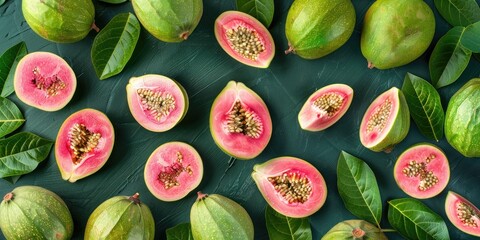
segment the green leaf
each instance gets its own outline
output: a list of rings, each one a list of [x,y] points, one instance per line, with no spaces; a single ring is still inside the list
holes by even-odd
[[[461,44],[466,48],[475,53],[480,53],[480,21],[466,27],[465,31],[461,40]]]
[[[268,28],[270,25],[273,19],[274,11],[274,0],[236,0],[236,4],[237,10],[248,14],[254,17],[260,21],[264,26]]]
[[[434,0],[435,5],[438,10],[442,16],[444,18],[453,26],[463,26],[465,27],[475,22],[480,21],[480,8],[475,0]]]
[[[25,120],[21,112],[15,104],[11,101],[5,98],[1,97],[0,98],[0,137],[2,137],[12,132],[22,125],[23,124]]]
[[[403,199],[397,199],[389,201],[388,216],[388,220],[391,226],[399,232],[404,237],[408,239],[413,239],[426,240],[430,239],[441,240],[449,240],[449,235],[447,227],[443,219],[420,201],[412,198],[405,198]]]
[[[339,154],[337,169],[337,185],[340,196],[342,199],[346,208],[354,215],[375,225],[380,226],[382,211],[382,205],[381,198],[377,182],[374,174],[370,167],[362,160],[344,151]]]
[[[99,0],[99,1],[112,4],[118,4],[126,2],[128,0]]]
[[[138,40],[140,33],[140,25],[136,17],[130,13],[122,13],[115,16],[97,35],[94,40],[91,52],[92,62],[95,70],[98,77],[102,80],[115,75],[121,72],[129,60],[132,55]]]
[[[281,240],[308,240],[312,239],[312,233],[309,221],[307,217],[303,218],[293,218],[285,216],[277,212],[272,208],[268,204],[265,210],[266,225],[268,233],[270,239]]]
[[[429,64],[430,75],[432,80],[433,85],[437,88],[443,87],[453,83],[459,78],[468,65],[472,53],[460,43],[465,30],[465,27],[455,27],[449,31],[442,37],[438,41],[430,57]]]
[[[407,73],[402,87],[402,92],[403,92],[410,110],[410,114],[421,133],[426,136],[434,140],[438,141],[443,137],[444,121],[444,112],[441,103],[440,95],[434,87],[427,81],[419,77],[409,73]]]
[[[9,96],[10,94],[14,92],[13,83],[14,73],[17,65],[21,58],[27,54],[27,50],[25,42],[21,42],[11,47],[3,53],[0,57],[0,89],[1,91],[0,96],[5,97]]]
[[[183,223],[175,226],[166,230],[167,240],[193,240],[190,223]]]
[[[5,139],[0,140],[0,178],[21,175],[28,173],[34,170],[38,165],[41,162],[48,156],[53,143],[52,141],[40,137],[34,134],[26,132],[22,132]]]

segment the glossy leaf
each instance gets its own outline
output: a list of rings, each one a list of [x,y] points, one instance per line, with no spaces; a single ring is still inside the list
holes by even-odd
[[[421,133],[426,136],[434,140],[438,141],[443,137],[444,121],[444,112],[441,103],[440,95],[434,87],[427,81],[419,77],[409,73],[406,74],[402,88],[402,92],[403,92],[410,110],[410,114]]]
[[[308,240],[312,239],[312,233],[310,225],[308,218],[293,218],[285,216],[277,212],[272,208],[268,204],[265,211],[265,216],[267,229],[268,233],[270,239],[281,240]]]
[[[115,16],[97,35],[94,40],[91,52],[92,62],[97,76],[102,80],[115,75],[121,72],[129,60],[132,55],[138,40],[140,32],[140,24],[136,17],[130,13],[122,13]]]
[[[1,91],[0,96],[5,97],[9,96],[10,94],[14,92],[13,82],[14,74],[17,65],[21,58],[27,54],[27,50],[25,42],[21,42],[6,50],[0,57],[0,89]]]
[[[476,1],[477,0],[434,0],[434,4],[444,19],[445,18],[452,26],[463,26],[465,27],[475,22],[480,21],[480,8]]]
[[[274,0],[236,0],[237,11],[238,10],[244,12],[254,17],[260,21],[264,26],[268,28],[270,25],[273,19],[274,11]]]
[[[126,2],[128,0],[99,0],[99,1],[112,4],[118,4]]]
[[[346,207],[352,214],[377,226],[380,226],[382,211],[382,205],[381,198],[377,182],[374,174],[370,167],[362,160],[343,151],[339,154],[337,169],[337,185],[339,193]]]
[[[431,239],[440,240],[449,240],[449,235],[447,227],[443,219],[438,214],[434,212],[428,207],[418,200],[410,198],[405,198],[403,199],[397,199],[389,201],[388,216],[388,220],[391,226],[398,231],[401,235],[407,239],[412,239],[427,240]]]
[[[480,21],[466,27],[465,31],[461,40],[461,44],[466,48],[475,53],[480,53]]]
[[[166,230],[167,240],[193,240],[190,223],[183,223],[175,226]]]
[[[461,75],[466,68],[471,57],[471,51],[462,46],[460,42],[465,30],[465,27],[455,27],[449,31],[442,37],[438,41],[430,57],[429,63],[430,75],[434,86],[438,88],[446,86],[456,81]]]
[[[21,175],[28,173],[34,170],[38,165],[41,162],[48,156],[53,143],[52,141],[40,137],[34,134],[26,132],[21,132],[5,139],[0,140],[0,178]]]
[[[1,97],[0,98],[0,137],[2,137],[12,132],[22,125],[23,124],[25,120],[21,112],[15,104],[11,101],[5,98]]]

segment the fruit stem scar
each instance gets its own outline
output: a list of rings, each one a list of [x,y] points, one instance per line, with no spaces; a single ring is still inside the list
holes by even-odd
[[[140,203],[139,194],[140,193],[135,193],[135,194],[129,197],[129,200],[135,203],[135,204],[139,204]]]
[[[99,26],[95,26],[97,25],[93,22],[91,28],[92,29],[98,33],[100,30],[98,27]]]
[[[365,236],[365,231],[359,228],[356,228],[352,230],[352,235],[355,239],[359,238],[359,239],[363,238],[364,234]]]
[[[8,202],[13,199],[14,194],[11,192],[10,192],[6,194],[3,199],[5,202]]]
[[[289,43],[288,45],[289,47],[286,51],[285,49],[285,54],[287,54],[294,53],[295,55],[295,50]]]

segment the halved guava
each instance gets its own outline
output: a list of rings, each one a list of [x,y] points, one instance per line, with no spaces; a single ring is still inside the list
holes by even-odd
[[[282,214],[289,217],[298,218],[310,216],[320,209],[325,202],[327,195],[327,189],[325,181],[321,173],[312,165],[306,161],[295,157],[284,156],[272,159],[262,164],[256,164],[251,175],[261,193],[267,202],[273,209]]]
[[[353,99],[353,89],[349,86],[345,84],[331,84],[320,89],[313,93],[307,100],[300,111],[298,117],[299,123],[302,129],[310,131],[320,131],[329,127],[338,121],[347,111]]]
[[[397,159],[394,169],[394,177],[397,184],[404,192],[412,197],[419,199],[424,199],[434,197],[444,190],[448,183],[450,175],[449,161],[443,151],[434,145],[426,143],[421,143],[413,146],[404,151]]]
[[[14,78],[14,87],[17,97],[26,104],[45,111],[56,111],[62,109],[72,98],[76,89],[77,82],[75,74],[67,62],[56,54],[45,52],[33,52],[23,57],[19,62],[16,68]]]
[[[408,106],[402,91],[395,87],[392,88],[379,95],[370,105],[363,116],[359,133],[361,142],[365,147],[377,152],[384,151],[388,153],[393,149],[393,146],[402,141],[408,135],[410,124],[410,116]]]
[[[177,82],[165,76],[153,74],[149,74],[138,77],[132,77],[126,87],[128,104],[130,111],[137,122],[146,129],[155,132],[163,132],[171,129],[183,119],[188,109],[189,100],[185,89]]]
[[[184,197],[199,185],[203,176],[203,163],[201,158],[197,151],[190,145],[182,142],[168,142],[158,147],[149,157],[145,166],[144,173],[144,178],[146,185],[151,193],[160,200],[167,201],[175,201]]]
[[[227,85],[217,97],[213,103],[210,114],[210,130],[215,143],[226,153],[236,158],[245,160],[254,158],[260,154],[266,147],[271,137],[272,131],[272,124],[270,114],[266,105],[262,99],[252,90],[240,82],[230,81]]]
[[[337,224],[326,233],[320,240],[386,240],[388,239],[382,231],[378,228],[372,224],[366,221],[362,220],[347,220],[341,222]]]
[[[88,108],[76,112],[69,116],[63,123],[58,132],[55,144],[55,153],[56,161],[63,179],[73,182],[86,177],[96,172],[105,164],[109,157],[113,148],[114,142],[114,129],[111,122],[105,114],[97,110]]]
[[[445,211],[448,218],[452,224],[460,230],[468,234],[475,236],[480,237],[480,210],[474,205],[469,201],[457,193],[449,191],[446,198],[445,205]]]
[[[270,33],[263,24],[253,17],[245,13],[237,11],[226,11],[219,16],[216,20],[214,29],[216,38],[223,50],[234,59],[242,63],[253,67],[262,68],[267,68],[274,57],[275,51],[275,45],[272,37]]]

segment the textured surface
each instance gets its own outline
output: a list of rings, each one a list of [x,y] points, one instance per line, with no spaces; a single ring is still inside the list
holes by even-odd
[[[189,220],[190,209],[196,198],[194,191],[181,201],[167,203],[159,201],[149,193],[143,179],[143,170],[146,160],[153,150],[163,143],[175,140],[188,142],[196,148],[204,161],[205,175],[198,189],[205,193],[219,193],[236,201],[246,208],[254,221],[256,239],[268,239],[264,216],[265,202],[250,176],[254,164],[283,155],[292,155],[309,161],[318,168],[326,179],[329,192],[325,205],[310,218],[314,239],[318,239],[339,221],[355,218],[344,207],[336,188],[336,166],[340,151],[344,150],[364,160],[370,165],[377,178],[382,198],[384,212],[381,226],[389,228],[386,217],[387,200],[406,196],[396,185],[393,176],[393,167],[396,159],[403,150],[415,143],[431,140],[421,136],[413,123],[409,135],[389,154],[372,152],[361,145],[357,134],[363,113],[374,98],[392,86],[401,87],[407,71],[429,80],[427,60],[433,46],[419,59],[406,66],[389,70],[369,70],[360,50],[360,33],[364,14],[373,1],[354,1],[357,14],[357,23],[353,34],[348,43],[335,52],[321,59],[308,61],[293,55],[284,55],[287,44],[284,32],[285,20],[291,1],[276,1],[275,15],[270,29],[276,44],[277,54],[269,69],[257,69],[243,65],[230,58],[219,46],[213,34],[214,19],[223,11],[233,9],[236,1],[210,0],[204,2],[204,15],[198,27],[186,42],[173,44],[161,42],[142,29],[138,45],[130,61],[122,73],[104,81],[97,78],[90,60],[90,49],[95,35],[93,31],[82,41],[72,44],[56,44],[43,39],[30,30],[23,17],[19,0],[8,0],[0,9],[0,53],[20,41],[25,41],[29,51],[49,51],[60,55],[71,65],[78,78],[77,90],[71,102],[61,111],[49,113],[24,105],[13,95],[9,98],[18,104],[26,119],[25,123],[18,131],[30,131],[53,140],[66,117],[78,110],[88,107],[104,111],[113,123],[116,133],[116,142],[110,159],[99,172],[73,184],[62,180],[53,153],[33,172],[23,177],[14,185],[0,180],[0,197],[17,186],[31,184],[48,188],[62,197],[71,210],[75,224],[74,239],[81,239],[89,214],[101,203],[114,195],[131,195],[138,191],[143,201],[150,207],[155,218],[157,239],[166,239],[165,229]],[[274,128],[271,142],[263,153],[251,161],[234,161],[215,145],[208,129],[209,110],[214,99],[231,79],[243,82],[262,96],[270,110]],[[148,73],[163,74],[179,81],[186,89],[190,97],[191,106],[184,120],[173,129],[165,133],[148,132],[136,122],[128,110],[125,88],[130,77]],[[351,107],[340,121],[325,131],[314,133],[302,131],[297,120],[297,115],[305,100],[317,89],[331,83],[347,83],[354,89],[355,93]],[[468,198],[475,204],[480,204],[479,172],[480,159],[466,159],[454,150],[443,138],[437,145],[445,151],[450,161],[451,177],[447,190],[452,190]],[[480,75],[480,63],[472,59],[466,71],[458,81],[440,90],[443,108],[447,106],[448,100],[467,80]],[[97,25],[102,28],[116,13],[133,12],[130,1],[116,6],[95,1]],[[443,217],[449,228],[451,239],[471,239],[471,237],[456,230],[446,217],[443,207],[447,191],[438,196],[423,202]],[[434,8],[437,23],[434,43],[450,28]],[[401,239],[399,235],[388,233],[389,239]],[[427,0],[428,4],[433,7],[432,0]]]

